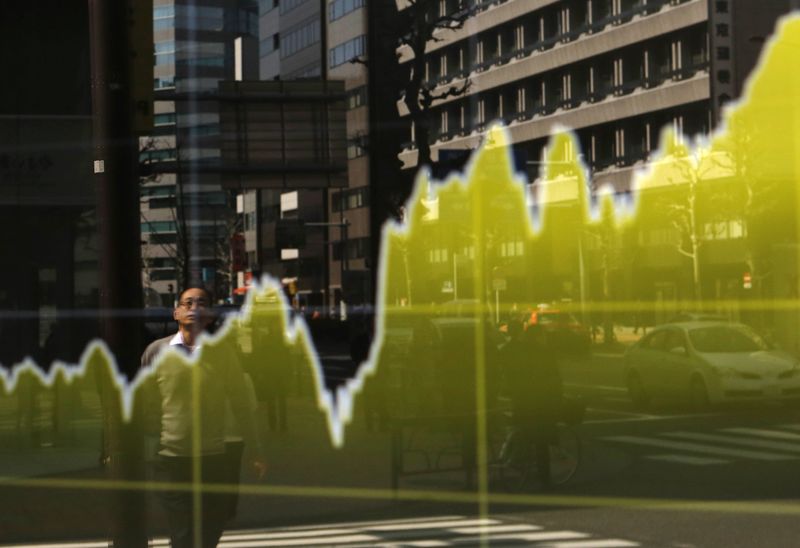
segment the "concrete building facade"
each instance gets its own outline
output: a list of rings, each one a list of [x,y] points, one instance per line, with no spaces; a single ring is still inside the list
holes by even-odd
[[[508,126],[514,146],[528,161],[537,162],[556,125],[574,129],[585,161],[597,186],[607,183],[622,191],[628,188],[633,169],[645,161],[657,146],[660,128],[669,125],[685,135],[707,134],[718,122],[721,107],[739,95],[765,38],[772,32],[777,16],[790,10],[790,2],[772,2],[755,7],[751,2],[736,0],[471,0],[465,3],[442,1],[437,8],[443,13],[471,10],[461,30],[441,32],[437,41],[429,44],[426,57],[427,79],[441,91],[469,79],[470,87],[464,96],[448,98],[434,105],[433,160],[437,160],[439,150],[477,148],[489,123],[500,120]],[[407,168],[417,165],[412,135],[401,156]],[[409,61],[410,49],[401,47],[402,60]],[[534,181],[539,166],[529,168],[529,180]]]

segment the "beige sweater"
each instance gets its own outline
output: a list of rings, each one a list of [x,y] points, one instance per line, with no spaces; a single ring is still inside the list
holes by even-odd
[[[145,415],[154,423],[160,422],[160,454],[166,456],[187,456],[219,454],[225,452],[225,435],[226,407],[229,405],[245,443],[245,450],[248,457],[260,456],[262,452],[257,435],[253,410],[250,404],[243,372],[233,352],[218,349],[194,351],[201,353],[199,362],[193,364],[189,363],[189,350],[182,345],[178,336],[170,336],[150,343],[142,357],[142,367],[155,369],[142,386]],[[171,344],[177,351],[161,353]]]

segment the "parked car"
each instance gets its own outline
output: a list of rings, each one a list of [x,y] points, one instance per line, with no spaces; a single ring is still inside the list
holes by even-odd
[[[566,351],[581,354],[589,353],[591,346],[591,334],[589,328],[583,324],[571,313],[549,308],[540,308],[532,312],[526,326],[540,325],[549,333],[553,334],[556,340]]]
[[[697,409],[722,402],[773,399],[800,399],[800,365],[795,358],[777,349],[746,325],[732,322],[692,321],[660,325],[628,349],[625,355],[627,384],[630,396],[635,404],[644,406],[654,397],[679,398],[690,401]]]

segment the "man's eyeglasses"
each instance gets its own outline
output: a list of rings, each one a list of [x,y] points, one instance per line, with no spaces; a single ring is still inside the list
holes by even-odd
[[[199,308],[207,308],[209,305],[208,301],[204,299],[194,299],[190,298],[179,302],[179,306],[180,306],[188,310],[192,308],[194,304]]]

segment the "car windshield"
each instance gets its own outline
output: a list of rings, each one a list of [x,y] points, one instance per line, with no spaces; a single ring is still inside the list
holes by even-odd
[[[712,326],[693,329],[689,331],[689,336],[693,346],[699,352],[721,353],[730,352],[753,352],[761,350],[766,350],[770,347],[760,336],[747,329],[723,326]]]

